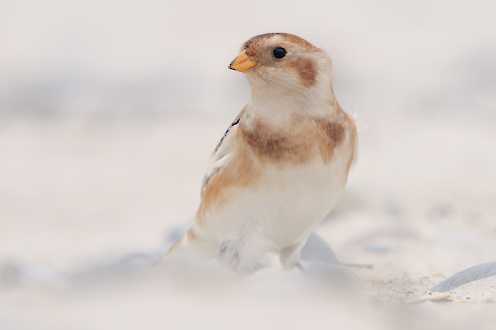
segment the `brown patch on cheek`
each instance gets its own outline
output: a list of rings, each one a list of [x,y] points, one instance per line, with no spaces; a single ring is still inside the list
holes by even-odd
[[[295,70],[298,74],[302,83],[305,87],[309,87],[313,85],[316,79],[316,74],[317,76],[315,65],[312,60],[308,59],[297,59],[297,60],[289,62],[289,66]]]

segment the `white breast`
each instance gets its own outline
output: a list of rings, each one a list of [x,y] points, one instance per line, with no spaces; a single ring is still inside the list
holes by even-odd
[[[247,189],[243,188],[232,192],[233,199],[205,221],[209,225],[199,229],[202,236],[219,247],[226,241],[236,242],[236,248],[241,256],[245,255],[254,260],[260,259],[268,253],[278,253],[284,249],[303,243],[313,230],[334,207],[344,189],[351,148],[347,138],[335,151],[333,159],[325,164],[321,159],[316,159],[312,162],[288,168],[281,168],[274,165],[265,169],[263,176],[255,187]]]

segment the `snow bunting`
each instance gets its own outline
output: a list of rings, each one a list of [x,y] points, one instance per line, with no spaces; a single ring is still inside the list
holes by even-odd
[[[276,255],[285,268],[291,268],[298,264],[301,249],[314,229],[334,207],[344,189],[351,165],[355,157],[357,145],[357,133],[353,119],[342,110],[334,94],[331,78],[331,60],[324,51],[298,36],[286,33],[269,33],[256,36],[244,43],[239,54],[228,67],[245,74],[251,86],[251,99],[232,123],[215,148],[201,190],[201,202],[192,225],[185,235],[170,251],[194,250],[225,262],[236,271],[252,272],[266,265],[269,255]]]

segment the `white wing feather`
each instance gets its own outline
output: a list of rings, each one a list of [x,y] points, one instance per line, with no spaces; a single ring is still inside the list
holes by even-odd
[[[229,162],[232,156],[233,144],[233,137],[238,129],[241,113],[240,113],[231,124],[225,132],[223,136],[220,140],[211,156],[207,170],[203,178],[202,185],[202,191],[207,184],[210,179],[222,168]]]

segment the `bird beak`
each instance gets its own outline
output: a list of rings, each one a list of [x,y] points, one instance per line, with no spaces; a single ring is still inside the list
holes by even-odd
[[[256,66],[256,62],[250,59],[249,57],[244,50],[229,64],[229,69],[234,70],[241,72],[245,72],[252,68]]]

